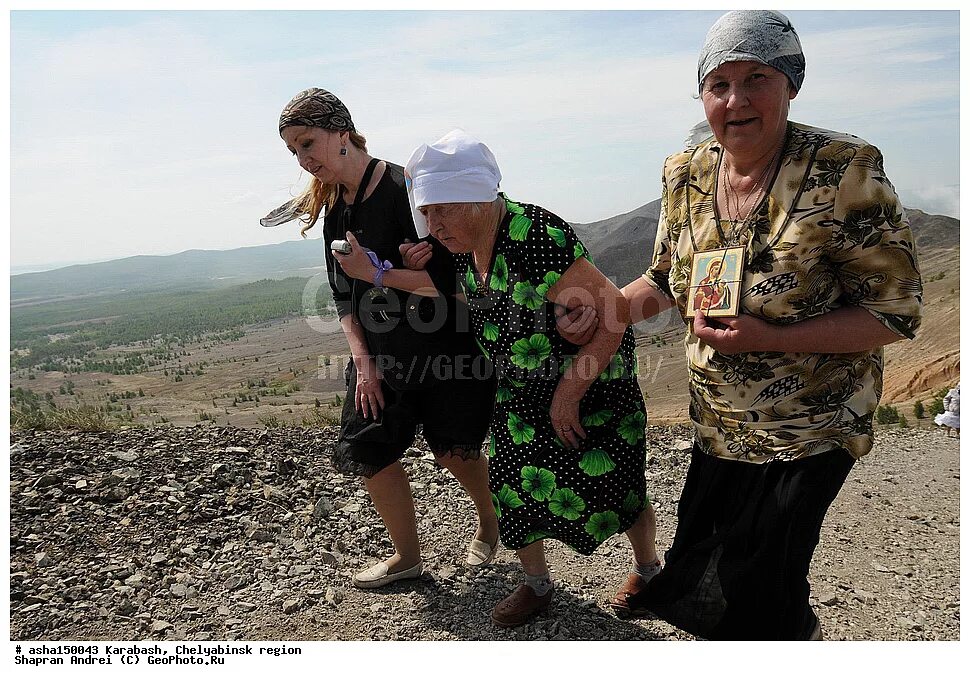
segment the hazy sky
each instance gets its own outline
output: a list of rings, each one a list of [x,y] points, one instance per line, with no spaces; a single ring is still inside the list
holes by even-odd
[[[680,150],[687,130],[704,116],[695,94],[696,57],[706,32],[720,12],[276,12],[16,12],[11,13],[11,266],[99,260],[138,254],[165,254],[195,248],[220,249],[293,240],[296,227],[262,228],[257,219],[301,189],[307,180],[277,135],[279,109],[298,91],[312,85],[330,89],[347,104],[373,155],[403,164],[414,147],[459,125],[490,145],[503,171],[503,188],[512,198],[540,204],[570,221],[588,222],[626,212],[657,198],[663,157]],[[955,12],[881,12],[787,11],[800,35],[808,59],[804,88],[792,104],[791,119],[862,136],[884,151],[887,171],[907,206],[959,217],[959,14]]]

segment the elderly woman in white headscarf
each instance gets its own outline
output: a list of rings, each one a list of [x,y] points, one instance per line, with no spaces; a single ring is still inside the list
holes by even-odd
[[[468,303],[473,330],[482,349],[495,365],[499,382],[491,424],[489,479],[503,544],[517,552],[526,574],[525,583],[493,608],[492,619],[497,626],[521,625],[549,605],[554,591],[544,553],[544,540],[556,539],[587,556],[613,535],[625,531],[633,547],[635,568],[648,580],[658,571],[653,511],[645,487],[645,408],[635,373],[634,337],[625,322],[625,302],[619,290],[589,262],[587,251],[564,220],[540,207],[511,200],[498,190],[501,175],[493,155],[485,145],[459,130],[415,151],[406,168],[412,209],[419,234],[424,228],[454,255],[462,294]],[[556,307],[570,308],[577,300],[604,314],[619,309],[620,323],[602,324],[583,347],[572,346],[555,331]],[[455,281],[434,281],[439,290],[457,292]]]
[[[821,637],[820,621],[809,604],[808,570],[824,517],[855,461],[873,448],[872,419],[882,390],[883,346],[913,336],[920,322],[922,289],[913,236],[877,149],[858,137],[789,121],[789,105],[802,88],[806,65],[798,35],[788,19],[775,11],[730,11],[710,28],[698,62],[698,86],[710,132],[666,160],[654,260],[644,276],[623,288],[634,323],[675,305],[690,326],[685,341],[695,445],[678,509],[678,527],[662,573],[645,586],[632,580],[628,602],[634,611],[646,608],[694,634],[712,639],[804,639]],[[723,312],[695,305],[705,262],[736,257],[739,270],[721,276],[740,308]]]

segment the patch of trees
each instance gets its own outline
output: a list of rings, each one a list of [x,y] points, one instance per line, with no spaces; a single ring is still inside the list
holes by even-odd
[[[62,301],[11,309],[11,368],[74,373],[97,371],[116,374],[133,374],[164,366],[179,354],[178,347],[196,341],[232,341],[242,337],[241,327],[306,313],[319,314],[328,308],[330,299],[327,287],[318,288],[314,310],[303,310],[303,295],[307,279],[290,278],[282,280],[264,280],[226,289],[136,295],[126,299],[114,297],[70,303]],[[104,350],[118,350],[112,357],[103,357]],[[135,346],[130,351],[122,346]]]

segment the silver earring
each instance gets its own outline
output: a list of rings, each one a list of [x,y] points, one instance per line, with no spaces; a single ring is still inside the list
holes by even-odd
[[[342,156],[347,156],[348,152],[346,147],[342,147],[340,150],[339,154]]]

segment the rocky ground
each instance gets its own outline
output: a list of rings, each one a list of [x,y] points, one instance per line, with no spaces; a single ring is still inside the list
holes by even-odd
[[[425,556],[426,576],[372,593],[350,587],[350,575],[391,551],[382,526],[358,480],[333,473],[329,461],[336,430],[252,430],[198,427],[124,430],[104,433],[14,433],[11,443],[11,640],[330,640],[691,639],[660,620],[620,621],[604,607],[629,567],[630,553],[625,537],[614,537],[587,559],[551,542],[548,554],[560,592],[551,611],[534,623],[514,630],[498,630],[488,621],[490,608],[521,579],[514,553],[503,549],[495,566],[473,573],[461,565],[474,525],[473,505],[457,484],[423,449],[416,448],[405,464],[411,474]],[[826,521],[812,570],[813,598],[828,639],[959,640],[959,441],[932,430],[881,430],[875,451],[856,465]],[[688,461],[688,429],[649,427],[648,487],[657,499],[661,547],[668,546],[673,533],[675,505]]]

